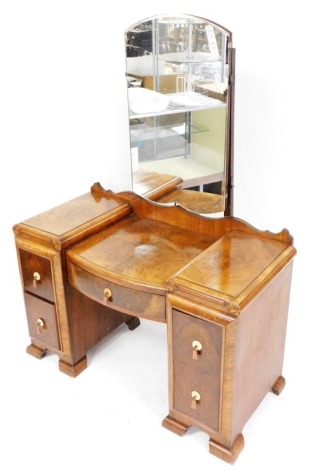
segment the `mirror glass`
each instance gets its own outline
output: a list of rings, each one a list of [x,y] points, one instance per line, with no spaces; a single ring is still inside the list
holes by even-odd
[[[231,171],[232,135],[231,123],[232,97],[229,80],[231,72],[231,33],[224,28],[206,19],[188,15],[167,15],[149,18],[133,25],[125,33],[126,74],[127,78],[129,121],[133,190],[139,194],[161,202],[177,202],[192,210],[200,212],[228,212],[229,201],[229,172]],[[195,206],[201,197],[209,202],[204,208]],[[175,185],[176,193],[170,190]]]

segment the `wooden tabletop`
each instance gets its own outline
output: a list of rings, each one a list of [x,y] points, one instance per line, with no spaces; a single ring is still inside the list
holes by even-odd
[[[143,217],[131,215],[95,235],[76,245],[67,252],[67,259],[87,271],[97,276],[127,284],[134,283],[155,288],[164,288],[165,281],[195,258],[216,240],[207,233],[202,234]]]
[[[296,252],[295,248],[286,242],[262,237],[258,234],[251,234],[241,230],[233,230],[217,241],[181,271],[173,279],[174,285],[181,289],[201,292],[206,295],[228,300],[240,305],[244,301],[253,293],[257,286],[261,289],[265,283],[277,274],[280,269],[292,259]]]

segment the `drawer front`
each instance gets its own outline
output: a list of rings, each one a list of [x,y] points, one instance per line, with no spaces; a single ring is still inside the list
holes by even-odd
[[[19,253],[24,286],[24,290],[32,293],[38,296],[53,302],[54,300],[54,293],[52,280],[51,263],[49,259],[39,256],[21,249],[19,249]]]
[[[72,263],[68,263],[68,271],[69,281],[71,285],[86,295],[100,303],[125,313],[137,316],[141,315],[145,317],[161,321],[165,320],[165,296],[146,292],[127,287],[111,282],[107,281],[89,273],[81,268]],[[110,297],[105,297],[104,291],[108,288]]]
[[[48,302],[40,299],[29,294],[25,293],[25,300],[28,324],[29,332],[30,337],[34,338],[52,348],[59,350],[59,342],[55,308],[54,304]]]
[[[173,373],[173,393],[174,409],[215,430],[219,430],[221,378],[223,327],[205,320],[199,319],[173,309],[172,320],[172,335]]]

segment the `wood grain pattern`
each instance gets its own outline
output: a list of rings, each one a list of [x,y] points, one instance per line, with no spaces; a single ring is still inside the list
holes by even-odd
[[[135,215],[154,220],[158,222],[164,222],[182,229],[207,234],[207,236],[214,239],[218,239],[233,230],[241,230],[251,234],[255,234],[262,238],[267,238],[292,244],[293,240],[287,229],[285,229],[278,233],[274,233],[267,231],[258,230],[248,223],[240,219],[233,217],[212,218],[193,213],[180,206],[165,207],[155,202],[146,200],[132,192],[122,192],[117,194],[118,197],[127,201],[132,205]]]
[[[56,352],[59,357],[59,369],[71,376],[75,376],[87,366],[86,351],[103,338],[111,331],[124,322],[129,322],[132,317],[105,308],[71,289],[67,282],[65,250],[70,245],[131,212],[133,207],[127,202],[106,191],[103,193],[94,191],[47,211],[13,227],[24,293],[29,296],[30,300],[26,300],[26,311],[31,323],[31,343],[27,348],[27,352],[35,357],[40,358],[44,357],[47,351]],[[36,323],[38,311],[36,298],[41,299],[43,305],[49,305],[54,313],[53,334],[49,334],[50,328],[42,334],[36,335]],[[33,271],[40,271],[41,279],[34,288],[33,284]],[[83,311],[90,311],[86,320]]]
[[[133,173],[133,189],[135,193],[145,198],[162,204],[179,205],[191,211],[201,214],[207,214],[211,213],[224,212],[225,208],[225,197],[221,195],[195,191],[187,189],[181,189],[182,178],[154,172],[139,170]]]
[[[54,304],[43,300],[26,293],[25,296],[25,301],[28,321],[29,333],[30,337],[36,339],[41,344],[43,344],[50,348],[58,350],[59,346],[57,323]],[[37,320],[42,319],[44,326],[38,329]]]
[[[238,319],[237,347],[237,355],[235,359],[235,373],[237,378],[234,388],[234,406],[235,414],[234,423],[235,433],[241,429],[268,392],[271,392],[274,385],[282,374],[289,300],[292,262],[285,267],[241,313]]]
[[[260,289],[248,303],[243,303],[236,318],[228,320],[224,313],[218,311],[217,315],[205,296],[203,304],[201,293],[187,297],[187,291],[179,284],[174,294],[168,294],[168,310],[169,358],[169,397],[170,407],[169,416],[184,426],[196,425],[205,430],[210,436],[210,452],[229,463],[234,463],[244,444],[242,433],[243,427],[268,392],[272,391],[277,394],[281,392],[285,383],[282,373],[292,268],[292,264],[286,254],[285,265],[279,273],[274,270],[272,277],[266,284],[260,283]],[[215,408],[216,400],[220,400],[219,426],[215,427],[211,419],[211,415],[204,414],[198,421],[194,415],[195,410],[185,409],[183,404],[190,388],[195,388],[204,375],[194,371],[199,361],[193,361],[189,372],[182,358],[186,350],[186,339],[177,326],[177,321],[186,323],[190,316],[188,332],[198,322],[205,323],[205,327],[201,326],[195,335],[201,335],[204,329],[208,327],[208,319],[224,325],[223,344],[223,359],[221,376],[217,370],[217,379],[220,375],[220,392],[217,390],[211,400]],[[211,388],[213,381],[208,379],[205,383]],[[172,313],[176,307],[180,320]],[[182,346],[176,347],[178,339]],[[177,361],[183,365],[177,368]],[[270,250],[270,257],[275,254]],[[196,287],[196,293],[200,290]],[[190,356],[187,350],[186,356]],[[179,393],[180,397],[175,399]],[[267,255],[265,259],[267,265]]]
[[[165,297],[162,293],[158,294],[140,291],[111,282],[89,273],[72,263],[68,262],[68,278],[71,285],[87,296],[96,301],[120,312],[130,315],[134,315],[159,321],[165,321]],[[104,295],[104,288],[110,289],[111,293],[111,297],[107,300]]]
[[[169,193],[182,183],[182,179],[178,177],[164,174],[160,173],[143,171],[144,170],[133,171],[133,189],[135,193],[148,199],[153,200],[157,200],[164,195]]]
[[[70,245],[99,230],[129,213],[133,210],[128,203],[107,191],[99,192],[94,189],[93,191],[53,208],[15,225],[13,228],[16,237],[25,238],[29,238],[33,241],[35,240],[43,245],[51,245],[59,251],[63,248]]]
[[[225,208],[225,197],[221,195],[204,192],[199,192],[191,190],[185,189],[176,189],[157,199],[156,198],[156,202],[167,204],[179,205],[188,210],[202,214],[207,214],[220,212],[224,212]]]
[[[139,316],[168,322],[169,386],[169,414],[162,423],[164,427],[182,436],[190,426],[197,426],[209,434],[209,451],[226,462],[233,463],[244,446],[243,427],[268,392],[281,393],[285,383],[282,373],[293,256],[297,253],[287,229],[276,234],[258,230],[241,220],[230,217],[215,219],[200,216],[180,207],[165,207],[129,192],[115,194],[94,183],[91,193],[15,226],[14,230],[31,341],[26,352],[41,359],[49,350],[59,355],[59,370],[74,377],[87,367],[87,351],[121,324],[126,323],[131,330],[139,325]],[[199,350],[192,350],[193,340],[203,345]],[[39,282],[33,283],[33,274],[37,270],[40,274]],[[37,319],[42,319],[42,327],[37,327]],[[109,289],[108,297],[103,296],[105,288]],[[71,211],[76,211],[69,221]]]
[[[173,282],[187,289],[192,289],[200,293],[222,299],[235,305],[235,314],[239,309],[241,304],[250,300],[256,289],[260,290],[262,285],[295,256],[295,249],[289,243],[280,241],[276,239],[263,238],[256,234],[249,234],[245,231],[233,230],[211,246],[178,274],[174,277]]]
[[[55,301],[53,284],[52,277],[51,260],[47,258],[31,253],[20,248],[19,252],[20,262],[22,274],[22,278],[24,286],[24,290],[53,302]],[[34,279],[34,273],[39,273],[40,279],[36,281]]]
[[[223,334],[222,327],[214,323],[192,317],[176,310],[173,310],[172,329],[173,338],[172,342],[173,346],[172,355],[174,359],[173,372],[173,382],[174,386],[173,403],[172,407],[178,411],[191,417],[196,421],[206,424],[214,430],[219,431],[219,426],[221,394],[221,383],[222,349]],[[192,341],[197,340],[201,343],[202,347],[198,360],[193,360],[192,353]],[[195,409],[192,406],[192,391],[197,391],[201,398],[197,401]]]
[[[133,215],[122,220],[69,249],[67,253],[68,260],[97,276],[127,284],[129,286],[134,284],[142,286],[150,291],[165,289],[164,284],[167,278],[176,272],[193,259],[212,243],[213,239],[206,233],[196,233],[192,231],[180,229],[162,221],[158,222],[151,219]]]

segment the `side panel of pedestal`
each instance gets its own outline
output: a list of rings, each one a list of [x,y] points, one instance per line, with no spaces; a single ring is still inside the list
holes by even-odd
[[[242,312],[238,320],[237,345],[237,354],[235,360],[235,375],[237,379],[235,383],[234,411],[233,422],[234,428],[242,428],[268,392],[273,391],[278,394],[273,388],[277,384],[284,383],[284,379],[281,379],[283,366],[287,322],[292,271],[292,261],[280,272],[271,281]]]

